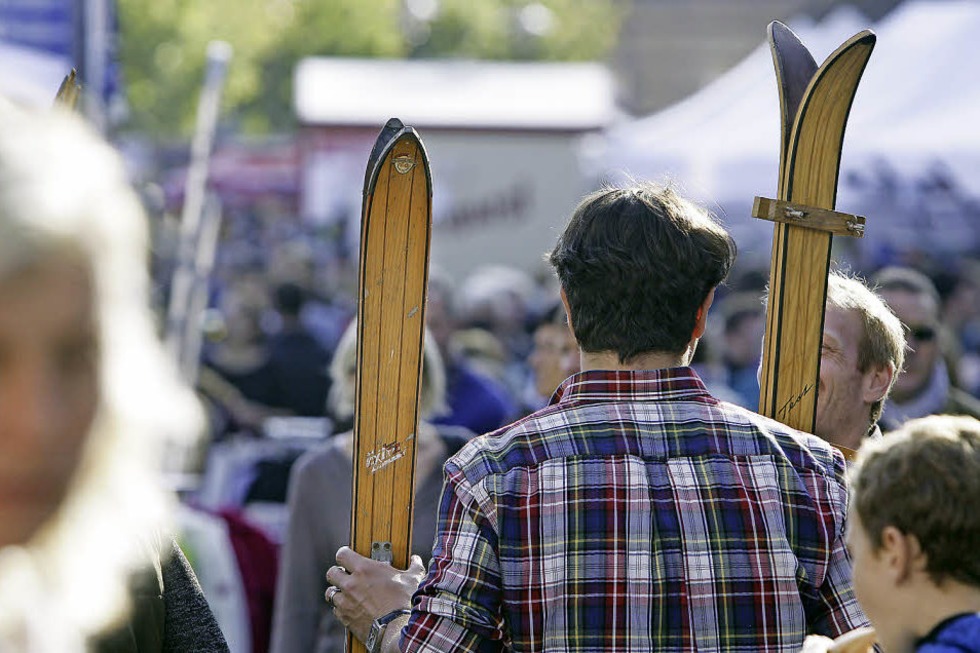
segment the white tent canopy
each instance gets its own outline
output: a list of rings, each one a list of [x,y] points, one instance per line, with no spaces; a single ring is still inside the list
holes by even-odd
[[[923,244],[923,207],[909,208],[924,198],[908,198],[908,190],[928,187],[930,183],[952,185],[957,196],[951,202],[967,201],[957,217],[950,218],[950,197],[944,197],[943,228],[926,237],[929,247],[965,249],[979,244],[967,197],[980,195],[980,60],[980,4],[969,0],[915,0],[904,3],[872,28],[879,37],[853,104],[844,140],[838,210],[868,215],[868,242],[879,248]],[[768,249],[768,225],[747,216],[754,195],[775,196],[779,130],[778,97],[768,44],[761,45],[726,75],[684,101],[653,116],[621,124],[582,145],[585,172],[595,178],[673,179],[692,195],[721,209],[743,251]],[[840,8],[817,24],[795,21],[790,25],[819,62],[845,40],[870,24],[854,9]],[[876,230],[875,220],[889,228]]]
[[[43,109],[52,106],[57,91],[64,78],[71,70],[71,62],[65,58],[34,49],[0,41],[0,95],[20,104]]]

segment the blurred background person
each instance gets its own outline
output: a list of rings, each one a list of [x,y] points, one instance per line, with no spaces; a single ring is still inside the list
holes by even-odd
[[[449,410],[444,414],[433,418],[434,423],[463,426],[477,435],[490,432],[508,423],[517,414],[516,403],[506,387],[499,381],[479,371],[462,355],[455,345],[454,338],[460,327],[460,318],[454,284],[437,270],[430,271],[425,319],[444,363],[446,379],[446,404]]]
[[[725,384],[737,393],[739,405],[754,411],[758,410],[760,388],[757,373],[761,357],[761,344],[765,328],[765,309],[759,294],[749,291],[743,291],[724,297],[720,307],[723,319],[723,326],[719,352],[725,374],[724,378]]]
[[[291,415],[310,417],[323,417],[330,384],[328,369],[332,354],[313,334],[300,318],[307,300],[306,291],[298,284],[286,282],[276,287],[274,293],[274,304],[280,318],[279,329],[269,339],[269,370],[273,391],[269,405]]]
[[[264,309],[261,291],[255,289],[256,281],[247,276],[233,281],[222,294],[216,314],[219,322],[213,341],[205,344],[198,382],[201,392],[213,402],[216,413],[213,428],[215,440],[240,432],[260,434],[265,418],[275,413],[272,408],[275,393],[268,343],[261,326],[261,316]]]
[[[980,396],[980,260],[972,258],[964,258],[953,265],[951,270],[938,272],[933,278],[941,299],[942,307],[942,322],[950,335],[948,355],[956,361],[955,372],[956,376],[955,383],[975,397]]]
[[[199,411],[192,394],[180,384],[155,334],[149,309],[145,220],[116,155],[76,119],[65,115],[31,116],[4,103],[0,104],[0,650],[43,652],[169,650],[221,651],[227,649],[193,574],[169,533],[172,499],[163,491],[159,467],[164,441],[199,434]]]
[[[501,265],[487,265],[476,268],[465,277],[459,286],[456,298],[460,323],[464,329],[478,329],[490,334],[501,344],[504,358],[497,381],[503,385],[511,398],[519,397],[527,375],[526,361],[532,347],[531,328],[534,316],[535,283],[531,275],[516,267]]]
[[[288,496],[289,523],[281,554],[281,563],[277,587],[271,650],[275,653],[343,652],[345,648],[345,629],[324,600],[326,570],[334,563],[336,551],[350,542],[353,434],[349,431],[332,437],[325,444],[301,456],[292,472]],[[438,348],[426,330],[422,369],[419,436],[417,448],[414,516],[411,553],[429,559],[435,532],[436,509],[442,487],[442,464],[475,434],[461,426],[434,425],[428,420],[445,408],[445,372]],[[356,388],[356,322],[352,322],[342,337],[331,367],[333,386],[330,400],[333,412],[348,422],[352,422]]]
[[[331,355],[346,327],[356,313],[356,305],[353,299],[338,293],[334,290],[341,280],[332,278],[342,276],[336,265],[328,271],[333,275],[326,275],[317,262],[313,245],[308,238],[292,238],[273,249],[269,262],[268,276],[275,286],[295,285],[302,291],[304,299],[299,315],[300,323]],[[321,245],[321,249],[330,249]]]
[[[941,413],[969,415],[980,418],[980,401],[955,385],[955,372],[951,372],[949,363],[944,356],[943,343],[945,336],[941,320],[939,296],[934,284],[926,275],[911,268],[891,266],[878,271],[872,279],[880,295],[901,321],[905,329],[908,345],[904,369],[895,382],[891,399],[881,419],[882,430],[887,431],[897,428],[906,420]]]
[[[525,393],[525,412],[530,413],[547,405],[558,386],[571,375],[579,371],[579,352],[574,336],[568,325],[564,307],[559,303],[546,312],[533,332],[533,345],[528,361],[531,372],[528,389]]]

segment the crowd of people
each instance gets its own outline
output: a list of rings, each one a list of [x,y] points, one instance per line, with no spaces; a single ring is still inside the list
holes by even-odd
[[[260,435],[264,419],[271,415],[327,416],[336,423],[332,431],[343,432],[346,419],[330,414],[328,366],[340,336],[356,315],[354,261],[346,256],[316,257],[319,249],[337,253],[330,234],[298,229],[280,230],[281,241],[267,234],[261,238],[270,254],[261,259],[227,256],[220,250],[221,271],[215,275],[203,359],[205,380],[201,388],[212,401],[215,439],[246,433]],[[887,377],[891,400],[873,420],[889,431],[908,419],[939,412],[980,413],[980,262],[969,258],[942,265],[917,252],[918,270],[895,262],[857,271],[844,259],[832,275],[825,329],[837,333],[838,346],[857,348],[863,338],[873,341],[869,350],[860,352],[862,366],[890,361],[897,371]],[[448,382],[447,410],[433,421],[463,426],[480,435],[546,406],[559,383],[577,370],[578,356],[553,274],[487,265],[458,280],[434,267],[428,292],[427,321],[446,367]],[[764,332],[767,269],[741,268],[737,262],[728,278],[716,291],[714,307],[692,363],[715,396],[754,411],[758,408],[760,359]],[[837,324],[840,313],[858,311],[861,325]],[[230,228],[225,246],[239,250],[240,231]],[[836,360],[830,357],[824,367],[826,377]],[[229,221],[252,218],[231,214]],[[857,447],[860,439],[847,438]]]
[[[326,233],[309,229],[298,219],[229,215],[212,282],[199,377],[182,384],[159,341],[151,300],[165,296],[168,278],[149,278],[148,225],[116,155],[75,117],[38,116],[0,105],[0,148],[0,649],[15,651],[225,651],[234,640],[214,595],[204,551],[181,532],[179,505],[160,472],[167,444],[200,436],[196,476],[213,477],[214,452],[246,443],[288,442],[288,454],[260,484],[254,473],[234,477],[235,497],[212,511],[245,508],[249,497],[281,506],[281,523],[242,510],[222,522],[226,531],[266,541],[245,558],[243,538],[233,542],[249,617],[248,651],[343,651],[345,627],[375,652],[400,650],[822,651],[862,636],[889,651],[980,651],[980,577],[974,550],[980,540],[980,266],[968,262],[919,271],[895,261],[860,273],[835,269],[829,276],[815,434],[802,433],[755,413],[765,317],[765,272],[738,268],[735,241],[711,215],[670,189],[648,185],[595,191],[579,204],[548,258],[553,274],[488,267],[459,280],[433,268],[428,295],[412,565],[405,571],[361,557],[346,547],[351,508],[351,448],[356,342],[353,259]],[[179,496],[188,507],[205,499],[185,482]]]

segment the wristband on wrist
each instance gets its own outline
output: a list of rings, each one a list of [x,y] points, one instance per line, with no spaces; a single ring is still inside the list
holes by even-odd
[[[369,653],[380,653],[387,625],[400,616],[410,614],[411,610],[403,608],[392,610],[392,611],[376,619],[372,622],[370,631],[365,644]]]

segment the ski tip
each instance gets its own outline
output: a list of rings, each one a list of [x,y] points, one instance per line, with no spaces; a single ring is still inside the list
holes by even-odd
[[[852,39],[863,43],[869,45],[873,46],[876,42],[877,38],[876,34],[873,30],[869,29],[865,29],[855,35]]]
[[[382,133],[388,131],[397,131],[401,130],[405,126],[400,119],[393,117],[388,120],[382,130]]]
[[[772,32],[778,30],[792,31],[787,25],[782,22],[778,20],[774,20],[769,23],[767,31]]]
[[[381,152],[389,142],[395,138],[398,133],[402,131],[405,127],[401,120],[397,118],[390,118],[380,131],[371,153],[370,161],[376,161]]]
[[[783,49],[790,47],[797,49],[806,49],[798,35],[789,27],[780,21],[772,21],[767,28],[768,35],[771,46],[776,48]]]
[[[365,174],[365,188],[366,188],[373,171],[388,144],[394,140],[406,127],[399,118],[390,118],[381,129],[369,157]]]
[[[396,141],[407,138],[412,140],[417,144],[423,165],[428,170],[428,157],[424,146],[419,135],[413,127],[404,125],[398,118],[390,118],[380,132],[370,155],[365,173],[363,192],[365,196],[373,190],[380,164]],[[428,190],[431,197],[431,183],[427,171]]]

